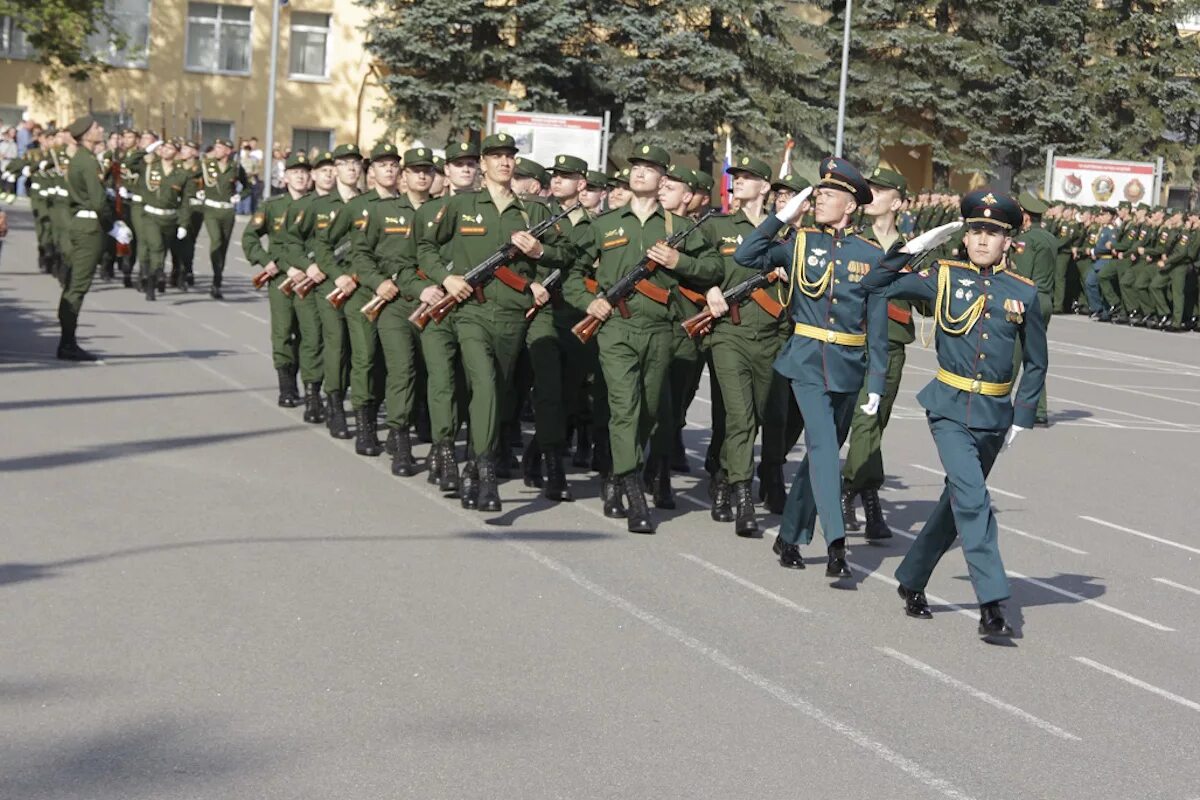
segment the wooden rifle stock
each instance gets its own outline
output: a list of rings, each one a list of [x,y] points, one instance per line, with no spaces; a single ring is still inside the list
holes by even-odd
[[[581,342],[587,344],[595,335],[604,321],[591,315],[584,315],[586,316],[571,328],[572,332]]]
[[[693,339],[707,334],[711,329],[714,318],[709,310],[706,308],[692,317],[684,321],[681,325],[687,336]]]
[[[255,289],[260,289],[266,286],[274,276],[269,273],[269,271],[264,269],[253,276],[252,283]]]
[[[359,286],[357,276],[350,276],[354,282],[354,286],[348,291],[343,291],[340,287],[336,287],[325,296],[328,301],[335,309],[341,309]]]
[[[432,305],[422,302],[418,306],[408,318],[409,322],[413,324],[419,331],[423,331],[426,327],[431,318],[429,313]]]
[[[306,298],[317,286],[316,282],[306,275],[304,279],[294,285],[295,294],[302,299]]]
[[[289,275],[278,287],[280,292],[287,297],[291,297],[295,291],[295,283]]]
[[[384,308],[389,302],[380,295],[376,295],[362,307],[361,312],[370,321],[375,322]]]

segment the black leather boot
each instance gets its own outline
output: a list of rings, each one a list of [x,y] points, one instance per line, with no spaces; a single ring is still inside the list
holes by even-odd
[[[433,485],[437,485],[440,479],[440,469],[441,449],[438,443],[432,443],[425,460],[427,477],[427,483]]]
[[[321,381],[306,383],[306,406],[303,418],[305,422],[311,423],[315,424],[325,422],[325,418],[323,405],[321,401]]]
[[[782,536],[777,536],[773,547],[773,551],[779,558],[780,565],[786,568],[792,569],[803,570],[806,566],[800,553],[798,545],[786,542],[782,538]]]
[[[863,489],[860,494],[866,516],[865,537],[867,541],[879,541],[892,538],[893,534],[883,517],[877,489]]]
[[[462,477],[459,491],[460,503],[464,509],[473,510],[478,508],[479,492],[479,475],[477,463],[473,461],[468,461],[463,465]]]
[[[344,407],[344,392],[329,392],[327,396],[327,426],[331,436],[338,439],[351,439],[352,435],[349,430]]]
[[[459,491],[460,481],[458,465],[456,458],[455,446],[453,441],[444,441],[435,446],[439,449],[439,455],[437,461],[439,491],[449,494]]]
[[[417,473],[417,465],[412,453],[410,434],[407,428],[401,429],[394,429],[395,439],[395,446],[392,456],[391,471],[393,475],[398,476],[409,477]]]
[[[542,451],[535,437],[523,449],[521,463],[524,485],[528,487],[543,488],[542,468]]]
[[[839,539],[828,546],[828,558],[826,572],[827,577],[838,579],[850,578],[852,574],[846,560],[845,539]]]
[[[570,502],[574,499],[567,483],[564,467],[564,455],[561,448],[553,448],[545,454],[546,480],[543,495],[546,499],[558,502]]]
[[[636,470],[622,476],[621,483],[628,502],[627,528],[630,533],[654,534],[654,527],[639,475]]]
[[[843,488],[841,495],[841,507],[842,511],[844,528],[848,531],[856,531],[860,530],[860,525],[857,519],[854,507],[854,500],[858,493],[856,490]]]
[[[682,429],[678,429],[674,438],[670,460],[670,469],[682,473],[686,474],[690,473],[690,466],[683,440]]]
[[[483,456],[478,459],[478,493],[477,510],[485,512],[501,512],[501,502],[498,492],[496,462],[494,456]]]
[[[921,619],[932,619],[932,614],[930,611],[926,597],[923,591],[920,592],[911,590],[900,584],[897,588],[899,596],[905,601],[905,613],[911,617]]]
[[[1015,634],[1004,618],[999,601],[994,601],[980,605],[981,617],[978,629],[979,635],[986,638],[1010,638]]]
[[[714,521],[723,522],[730,522],[734,519],[731,504],[731,495],[730,488],[723,470],[717,470],[716,474],[710,479],[709,486],[710,496],[712,500],[711,517]]]
[[[671,483],[671,474],[672,470],[668,458],[660,457],[653,462],[653,468],[651,480],[652,497],[655,508],[670,510],[676,509],[676,502],[673,495],[673,489]]]
[[[389,428],[387,436],[384,443],[384,452],[389,455],[393,455],[396,451],[397,443],[398,429],[393,428]]]
[[[295,407],[301,403],[295,380],[295,372],[289,367],[279,367],[277,371],[279,389],[278,406],[288,408]]]
[[[759,498],[763,503],[768,512],[778,515],[782,514],[786,501],[787,492],[784,484],[781,464],[770,464],[763,462],[758,466],[759,488]]]
[[[609,472],[601,475],[602,481],[601,494],[604,516],[608,518],[626,518],[627,512],[622,502],[622,486],[620,480]]]
[[[591,462],[592,454],[592,443],[590,430],[587,424],[582,424],[575,430],[575,447],[572,458],[572,465],[577,468],[582,469],[588,468]]]
[[[145,299],[148,301],[156,301],[156,291],[157,287],[156,282],[152,279],[148,279],[145,283],[144,292]]]
[[[749,480],[739,482],[733,486],[733,500],[735,511],[734,527],[737,535],[743,537],[757,538],[761,536],[755,517],[755,510],[752,498],[751,485]]]
[[[355,450],[357,454],[370,457],[376,457],[384,451],[377,437],[377,425],[378,403],[368,402],[355,412],[357,423]]]

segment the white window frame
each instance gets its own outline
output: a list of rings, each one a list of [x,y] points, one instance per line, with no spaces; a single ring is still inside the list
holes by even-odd
[[[150,51],[151,35],[151,23],[153,12],[153,0],[146,0],[146,40],[142,43],[130,43],[136,56],[130,58],[128,50],[119,50],[111,38],[99,44],[95,51],[96,55],[105,63],[113,67],[131,69],[147,69]],[[107,13],[116,21],[118,12],[114,11],[112,7],[112,0],[106,0],[105,7]],[[111,34],[106,30],[102,30],[97,33],[102,36]]]
[[[36,55],[33,48],[24,39],[24,45],[21,50],[14,52],[11,48],[12,39],[19,32],[23,35],[24,31],[19,28],[15,17],[4,15],[0,17],[0,25],[3,29],[2,33],[8,44],[0,50],[0,58],[15,60],[33,60]]]
[[[332,13],[316,12],[300,12],[292,11],[293,15],[299,13],[324,15],[327,20],[326,27],[322,28],[310,25],[298,25],[293,21],[290,26],[289,41],[288,66],[289,72],[288,76],[289,80],[305,82],[330,82],[330,64],[332,23]],[[295,45],[295,35],[297,31],[304,33],[323,33],[325,37],[325,44],[324,61],[322,74],[318,75],[303,73],[295,73],[291,71],[291,61],[292,49]]]
[[[221,9],[226,7],[247,8],[247,6],[229,3],[209,2],[202,0],[203,4],[216,6],[219,14],[215,19],[216,25],[215,41],[217,48],[217,65],[213,68],[196,67],[190,65],[190,40],[189,29],[193,22],[208,24],[213,22],[215,18],[201,17],[194,17],[191,12],[192,0],[187,0],[185,9],[184,70],[192,73],[247,77],[252,74],[254,53],[253,42],[254,8],[249,6],[250,16],[249,21],[235,20],[223,23]],[[221,24],[247,28],[249,35],[248,41],[250,44],[246,70],[227,70],[220,67]]]

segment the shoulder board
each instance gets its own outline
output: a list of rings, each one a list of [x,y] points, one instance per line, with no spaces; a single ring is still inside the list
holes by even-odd
[[[1014,279],[1030,286],[1036,287],[1036,283],[1031,279],[1021,275],[1010,269],[1006,269],[1003,274],[1005,274]]]
[[[878,250],[882,251],[883,249],[880,244],[865,237],[860,234],[854,234],[852,237],[863,242]]]
[[[949,259],[938,259],[936,263],[949,267],[953,267],[966,269],[978,272],[980,270],[976,266],[969,262]]]
[[[821,229],[816,227],[803,227],[798,229],[798,232],[803,233],[822,233]]]

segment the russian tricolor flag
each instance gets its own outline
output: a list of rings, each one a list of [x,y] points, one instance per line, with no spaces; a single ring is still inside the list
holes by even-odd
[[[730,137],[727,133],[726,140],[725,154],[721,182],[721,200],[723,213],[729,213],[732,188],[732,178],[728,171],[732,164],[732,150]]]

